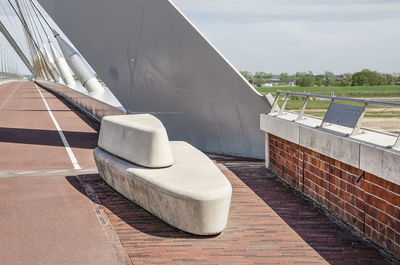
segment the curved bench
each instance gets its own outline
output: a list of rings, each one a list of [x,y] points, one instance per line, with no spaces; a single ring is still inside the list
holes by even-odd
[[[232,192],[231,184],[210,159],[204,154],[186,142],[169,142],[169,146],[174,159],[172,166],[161,168],[151,168],[135,164],[105,150],[99,147],[94,150],[94,156],[100,175],[108,184],[124,196],[171,225],[187,232],[199,235],[211,235],[221,233],[225,228],[227,223]],[[120,119],[118,127],[122,124]],[[135,152],[134,148],[131,152]]]

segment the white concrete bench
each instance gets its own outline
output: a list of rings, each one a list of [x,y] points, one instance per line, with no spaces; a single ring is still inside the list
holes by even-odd
[[[169,142],[170,148],[174,158],[173,166],[161,168],[151,168],[137,165],[101,148],[95,148],[94,153],[95,160],[101,176],[108,184],[124,196],[171,225],[187,232],[200,235],[211,235],[220,233],[225,229],[228,217],[232,191],[231,184],[210,159],[204,154],[186,142]],[[141,152],[145,149],[144,145],[138,150],[130,149],[130,153]],[[110,123],[104,128],[102,123],[101,131],[110,129]],[[127,127],[136,129],[139,127],[131,124]],[[127,121],[139,121],[133,118],[127,118]],[[120,117],[118,127],[123,125]],[[113,135],[106,132],[100,132],[104,135]],[[127,147],[122,142],[118,146]],[[121,138],[123,140],[132,141],[131,139]],[[149,143],[149,149],[154,145]],[[129,154],[137,159],[136,155]],[[117,142],[117,138],[112,141]]]

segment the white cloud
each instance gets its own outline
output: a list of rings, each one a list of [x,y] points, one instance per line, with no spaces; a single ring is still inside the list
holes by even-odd
[[[249,0],[245,2],[236,0],[205,0],[201,1],[189,0],[174,0],[176,4],[234,65],[241,70],[277,72],[291,72],[311,70],[315,72],[321,72],[328,70],[338,72],[353,72],[365,68],[370,68],[385,72],[400,72],[400,54],[397,50],[400,44],[400,35],[396,32],[400,25],[400,1],[348,0],[303,0],[299,1],[291,0],[280,1],[260,0]]]
[[[358,71],[364,68],[369,68],[384,72],[400,72],[400,53],[398,49],[400,45],[400,35],[397,31],[400,27],[400,0],[246,0],[172,0],[219,50],[240,70],[275,72],[273,73],[304,71],[322,72],[328,69],[337,73]],[[5,24],[9,23],[2,9],[0,9],[0,18]],[[14,32],[20,43],[24,42],[23,34]],[[0,0],[6,6],[8,0]],[[0,37],[0,43],[5,42]]]

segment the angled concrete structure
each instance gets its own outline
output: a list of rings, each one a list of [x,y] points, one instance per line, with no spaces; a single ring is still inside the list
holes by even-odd
[[[150,113],[158,117],[165,126],[171,140],[184,140],[204,151],[260,158],[264,157],[263,135],[259,130],[259,114],[269,111],[271,105],[267,99],[258,93],[212,45],[205,38],[176,7],[173,3],[167,0],[87,0],[83,1],[75,0],[66,1],[60,0],[39,0],[39,2],[73,43],[78,50],[109,87],[129,113]]]

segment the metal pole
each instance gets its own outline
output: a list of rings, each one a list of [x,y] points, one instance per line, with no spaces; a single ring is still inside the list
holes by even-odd
[[[304,102],[301,110],[296,120],[297,121],[303,120],[304,119],[303,115],[304,117],[304,113],[306,109],[308,101],[309,101],[310,96],[308,95],[306,95],[306,98]]]

